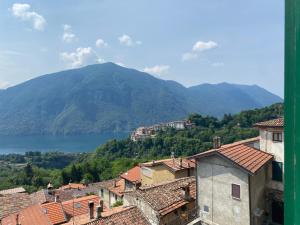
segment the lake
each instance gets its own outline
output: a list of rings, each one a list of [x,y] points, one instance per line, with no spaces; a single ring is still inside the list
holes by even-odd
[[[46,152],[51,151],[74,152],[87,152],[94,151],[96,147],[112,139],[122,139],[128,137],[129,134],[126,132],[109,132],[96,135],[87,135],[65,136],[53,136],[49,135],[45,136],[38,135],[32,136],[0,136],[0,154],[18,153],[20,154],[24,153],[28,151],[37,151]]]

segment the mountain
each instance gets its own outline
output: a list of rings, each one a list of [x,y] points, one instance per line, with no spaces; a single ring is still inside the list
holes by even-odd
[[[105,131],[128,131],[140,125],[147,125],[159,122],[184,118],[191,112],[221,116],[225,113],[233,113],[247,109],[258,108],[282,101],[279,97],[257,86],[236,85],[224,83],[215,85],[205,84],[187,88],[174,81],[166,81],[158,79],[148,74],[132,69],[122,67],[112,63],[106,63],[87,66],[82,68],[58,72],[38,77],[0,92],[0,134],[7,135],[40,134],[80,134],[97,133]]]

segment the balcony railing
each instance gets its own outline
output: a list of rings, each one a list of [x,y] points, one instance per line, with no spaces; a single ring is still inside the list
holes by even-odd
[[[168,224],[177,225],[186,225],[190,223],[198,218],[198,207],[191,209],[184,212],[182,212],[175,217],[171,220],[168,221]]]

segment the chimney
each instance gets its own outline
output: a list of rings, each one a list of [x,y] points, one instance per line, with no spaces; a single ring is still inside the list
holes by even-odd
[[[182,168],[182,164],[183,160],[184,159],[180,158],[180,168]]]
[[[55,195],[55,202],[58,202],[59,198],[59,195]]]
[[[90,220],[94,219],[94,202],[93,201],[89,201],[88,203],[89,211],[89,218]]]
[[[115,179],[113,183],[114,187],[117,187],[117,181]]]
[[[21,224],[19,220],[19,214],[16,214],[16,225],[21,225]]]
[[[220,148],[221,146],[221,138],[219,136],[215,136],[214,138],[213,136],[213,148],[216,149]]]
[[[103,204],[103,200],[100,200],[99,206],[96,207],[96,219],[102,218],[101,217],[101,213],[103,212],[104,208]]]
[[[190,192],[190,188],[188,184],[187,186],[183,187],[182,188],[183,194],[183,198],[188,201],[192,200],[191,199]]]

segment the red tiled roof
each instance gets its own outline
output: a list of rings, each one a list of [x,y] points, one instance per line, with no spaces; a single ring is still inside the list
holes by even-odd
[[[87,213],[88,213],[89,209],[88,204],[90,201],[93,201],[95,206],[99,204],[99,202],[100,198],[98,196],[94,195],[89,195],[91,196],[82,197],[71,200],[69,200],[61,203],[66,214],[71,217],[81,215]]]
[[[153,167],[157,165],[164,165],[173,170],[173,171],[177,171],[190,168],[195,168],[195,161],[184,158],[169,158],[171,159],[166,159],[149,162],[140,164],[140,166],[149,167]]]
[[[221,148],[217,149],[213,149],[193,156],[193,158],[201,158],[209,156],[215,154],[220,155],[220,156],[229,160],[246,171],[251,174],[254,174],[262,167],[273,159],[273,155],[270,154],[260,150],[254,148],[247,145],[247,140],[246,140],[242,143],[234,143],[227,145],[221,146]]]
[[[148,187],[141,187],[137,190],[126,192],[126,195],[136,198],[143,199],[146,203],[150,205],[152,209],[156,211],[161,215],[165,215],[186,204],[190,201],[185,200],[182,194],[182,188],[187,187],[187,185],[190,189],[190,193],[191,201],[195,201],[196,197],[196,184],[195,177],[188,177],[184,178],[177,179],[173,181],[165,182],[160,184],[152,185]]]
[[[19,214],[19,223],[22,225],[52,225],[51,221],[49,219],[43,211],[41,207],[38,205],[33,205],[29,207],[20,211]],[[16,218],[17,214],[13,214],[9,216],[4,218],[3,219],[1,222],[2,225],[16,225]]]
[[[257,123],[253,126],[260,127],[284,127],[284,118],[281,117],[281,118],[274,119],[262,122]]]
[[[122,174],[121,175],[120,177],[129,181],[133,183],[141,183],[141,168],[139,166],[135,166],[135,167]]]
[[[8,215],[19,212],[20,210],[25,208],[29,206],[34,204],[29,194],[25,193],[15,193],[17,194],[6,195],[2,197],[0,197],[0,219]]]
[[[137,207],[133,206],[131,206],[126,209],[121,211],[122,212],[115,213],[109,216],[105,216],[97,220],[84,224],[85,225],[150,225],[150,222],[145,218],[143,214]]]
[[[61,203],[55,202],[50,202],[52,203],[47,203],[40,206],[44,209],[44,212],[48,217],[53,224],[59,224],[67,221],[67,219]]]
[[[93,185],[98,187],[99,188],[104,188],[110,191],[119,196],[123,196],[123,194],[125,190],[125,180],[121,178],[115,178],[117,179],[113,179],[100,182],[92,184]]]

